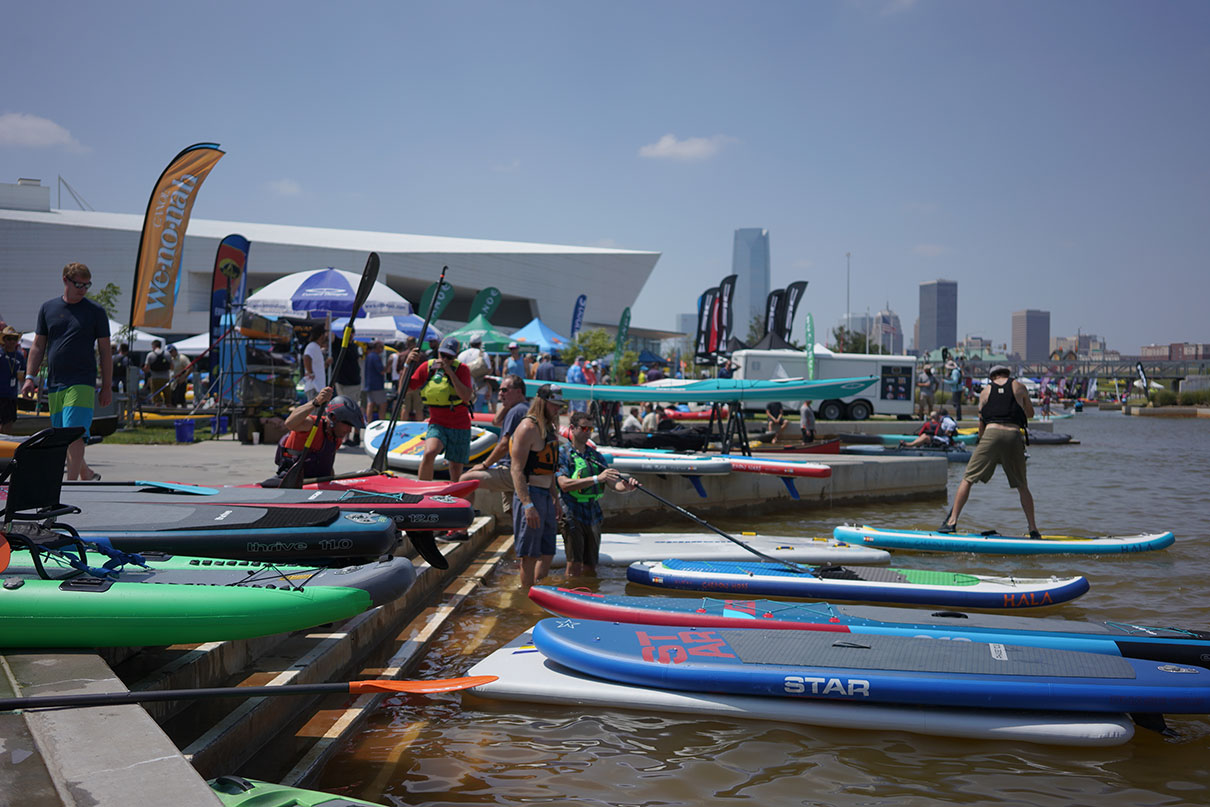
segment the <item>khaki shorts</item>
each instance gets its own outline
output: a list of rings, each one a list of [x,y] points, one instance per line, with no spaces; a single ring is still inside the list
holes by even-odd
[[[986,428],[975,447],[966,469],[963,479],[970,483],[990,481],[998,464],[1003,467],[1011,488],[1026,486],[1026,463],[1024,439],[1020,431],[995,428]]]

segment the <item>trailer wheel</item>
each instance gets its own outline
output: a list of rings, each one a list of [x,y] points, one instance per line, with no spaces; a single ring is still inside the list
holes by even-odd
[[[827,400],[820,406],[819,413],[820,417],[825,420],[840,420],[844,416],[845,406],[840,400]]]
[[[850,403],[848,406],[847,416],[849,420],[858,421],[863,421],[868,419],[872,413],[872,408],[868,401],[859,400]]]

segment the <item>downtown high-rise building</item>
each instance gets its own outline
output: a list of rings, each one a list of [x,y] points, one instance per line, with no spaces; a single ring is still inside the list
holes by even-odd
[[[768,230],[763,228],[741,228],[734,231],[732,273],[737,275],[732,304],[733,316],[733,335],[745,340],[754,317],[763,323],[766,301],[771,289],[771,262]]]
[[[1026,309],[1012,313],[1010,354],[1027,363],[1048,360],[1050,348],[1050,311]]]
[[[921,355],[941,347],[954,347],[957,343],[957,282],[940,279],[919,284],[919,314],[916,347],[917,353]]]

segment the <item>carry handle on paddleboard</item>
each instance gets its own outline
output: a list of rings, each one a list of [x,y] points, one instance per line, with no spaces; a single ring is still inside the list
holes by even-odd
[[[355,296],[355,301],[344,330],[340,349],[333,365],[333,373],[342,367],[343,358],[352,340],[354,329],[354,321],[373,288],[379,271],[380,261],[377,252],[371,252],[367,260],[360,283]],[[322,406],[316,405],[314,414],[315,422],[311,429],[298,459],[283,478],[280,487],[299,489],[302,485],[304,460],[309,452],[320,427],[323,410]]]

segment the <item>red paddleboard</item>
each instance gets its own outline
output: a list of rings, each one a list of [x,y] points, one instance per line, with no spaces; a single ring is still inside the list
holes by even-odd
[[[711,410],[684,411],[670,408],[664,409],[669,417],[675,420],[698,421],[710,420]],[[724,418],[729,416],[729,411],[727,407],[723,407],[722,414]]]

